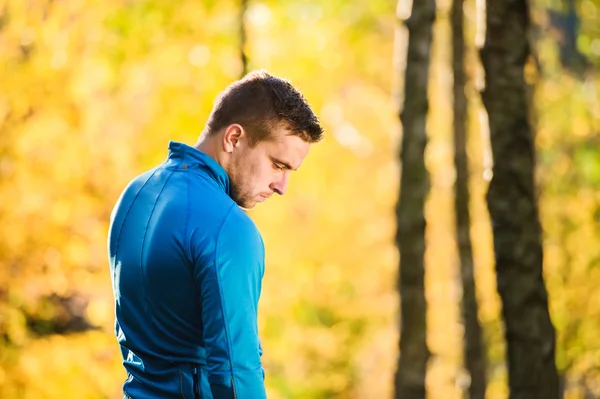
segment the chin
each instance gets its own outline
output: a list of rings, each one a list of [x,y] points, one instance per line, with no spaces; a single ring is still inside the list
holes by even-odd
[[[251,210],[255,207],[257,203],[255,202],[237,202],[238,206],[244,210],[247,210],[245,211]]]
[[[244,210],[248,210],[252,209],[256,205],[256,201],[252,201],[248,199],[234,194],[231,198],[232,198],[237,205]]]

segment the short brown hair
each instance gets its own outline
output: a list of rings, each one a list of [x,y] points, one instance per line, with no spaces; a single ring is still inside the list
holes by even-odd
[[[240,124],[248,133],[251,145],[272,138],[272,130],[279,123],[283,122],[290,131],[307,142],[314,143],[322,139],[323,130],[318,119],[311,109],[303,95],[287,80],[274,76],[264,70],[257,70],[249,73],[226,88],[217,98],[206,125],[205,134],[209,135],[234,123]]]

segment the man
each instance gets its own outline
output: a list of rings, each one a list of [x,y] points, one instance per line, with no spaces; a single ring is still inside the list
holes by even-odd
[[[263,71],[255,71],[229,86],[217,99],[205,129],[194,147],[175,142],[170,142],[168,157],[164,163],[135,178],[123,192],[112,213],[108,241],[108,249],[116,307],[115,331],[128,377],[123,387],[126,398],[260,399],[266,397],[257,322],[257,309],[264,269],[264,248],[261,236],[251,219],[240,208],[249,209],[276,193],[281,195],[285,193],[291,171],[297,170],[308,153],[310,145],[322,139],[323,130],[303,96],[288,82]]]

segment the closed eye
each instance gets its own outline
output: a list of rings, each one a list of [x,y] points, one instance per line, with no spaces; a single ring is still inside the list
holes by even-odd
[[[297,170],[297,168],[292,168],[292,166],[287,163],[277,159],[273,158],[271,158],[273,165],[274,168],[280,170]]]

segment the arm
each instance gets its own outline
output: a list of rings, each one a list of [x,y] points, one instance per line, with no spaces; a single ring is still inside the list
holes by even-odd
[[[261,352],[257,324],[257,309],[264,269],[264,249],[259,233],[251,220],[235,206],[230,212],[218,234],[213,264],[204,271],[199,282],[202,307],[203,337],[207,352],[207,366],[213,399],[248,398],[257,399],[266,398],[263,378],[264,374],[260,358]]]

